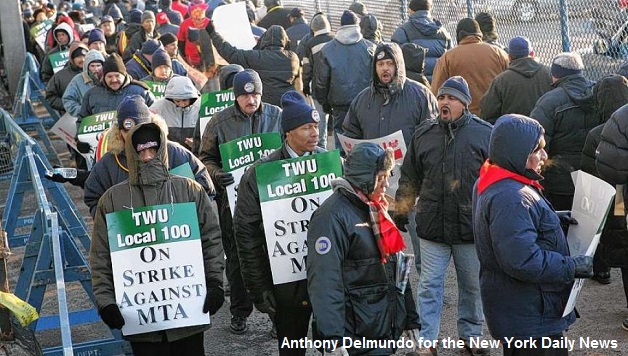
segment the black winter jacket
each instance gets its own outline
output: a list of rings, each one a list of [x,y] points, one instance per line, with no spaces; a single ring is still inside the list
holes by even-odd
[[[77,67],[69,60],[64,68],[52,76],[46,87],[46,91],[45,98],[53,108],[63,114],[65,111],[62,98],[64,93],[70,82],[76,75],[82,73],[83,68]]]

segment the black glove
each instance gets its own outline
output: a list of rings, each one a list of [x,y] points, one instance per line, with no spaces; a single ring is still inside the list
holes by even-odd
[[[234,183],[235,181],[232,174],[221,170],[216,173],[215,176],[216,183],[223,188],[229,185]]]
[[[265,290],[256,298],[254,302],[255,306],[260,312],[268,314],[273,321],[276,310],[276,300],[272,291],[270,290]]]
[[[575,265],[575,273],[574,278],[590,278],[594,276],[593,269],[593,259],[591,256],[579,255],[581,256],[572,257]]]
[[[55,173],[51,175],[47,174],[53,172],[51,171],[44,174],[45,178],[54,182],[61,183],[72,182],[76,179],[74,178],[66,178],[61,175],[62,174]],[[54,165],[53,168],[59,168],[59,166]]]
[[[214,25],[213,24],[211,20],[205,28],[206,32],[210,35],[212,35],[215,31]]]
[[[221,307],[223,304],[225,299],[224,296],[224,292],[222,288],[218,287],[208,287],[207,290],[206,296],[203,307],[203,313],[208,313],[213,316]]]
[[[567,236],[570,225],[576,225],[578,224],[577,220],[571,217],[571,212],[569,211],[556,211],[557,216],[558,215],[561,227],[565,235]]]
[[[78,138],[75,138],[77,150],[81,153],[84,154],[90,153],[92,149],[90,144],[89,143],[80,141]]]
[[[303,94],[307,96],[311,96],[311,91],[309,82],[308,84],[304,83],[303,86]]]
[[[332,113],[332,108],[330,104],[324,103],[326,104],[322,104],[323,110],[326,113],[331,115]]]
[[[408,216],[407,214],[399,213],[395,213],[393,216],[393,220],[398,229],[403,232],[407,232],[407,230],[406,226],[409,222]]]
[[[115,304],[109,304],[100,310],[100,315],[102,320],[112,329],[121,329],[125,325],[125,321],[117,305]]]

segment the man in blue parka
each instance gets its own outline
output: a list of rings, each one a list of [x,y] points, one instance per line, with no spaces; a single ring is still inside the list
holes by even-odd
[[[479,178],[474,188],[473,215],[473,227],[477,252],[480,263],[480,282],[482,302],[489,331],[494,338],[503,341],[504,355],[530,355],[531,349],[509,347],[504,338],[520,340],[537,339],[544,337],[560,340],[562,334],[575,320],[575,312],[562,316],[575,278],[589,278],[593,276],[591,256],[570,257],[568,244],[561,226],[561,220],[542,193],[540,172],[546,160],[544,129],[538,122],[522,115],[508,114],[498,119],[491,135],[489,146],[489,158],[482,167]],[[534,355],[567,355],[567,349],[539,349],[542,340],[538,340]]]

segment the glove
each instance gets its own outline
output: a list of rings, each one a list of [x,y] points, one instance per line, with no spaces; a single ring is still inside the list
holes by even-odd
[[[215,32],[215,28],[211,20],[205,28],[206,32],[210,35],[211,35]]]
[[[407,232],[407,230],[406,226],[409,222],[408,215],[406,214],[399,213],[395,213],[393,217],[393,220],[398,229],[403,232]]]
[[[592,278],[594,274],[593,271],[593,257],[589,256],[582,255],[574,257],[573,258],[575,266],[575,273],[574,278]]]
[[[229,185],[234,183],[235,181],[232,174],[221,170],[216,173],[215,176],[216,183],[223,188]]]
[[[331,115],[332,113],[332,108],[330,104],[326,103],[322,105],[323,109],[324,112]]]
[[[47,172],[44,176],[45,178],[54,182],[59,183],[73,182],[76,178],[66,178],[61,175],[62,174],[55,173],[51,175],[50,176]],[[55,165],[53,168],[60,168],[60,167]]]
[[[85,142],[80,141],[78,138],[75,138],[77,149],[79,153],[85,154],[90,153],[92,149],[90,144]]]
[[[575,218],[571,217],[571,212],[569,211],[557,211],[556,214],[558,215],[560,222],[562,226],[577,225],[578,225],[578,221]]]
[[[303,88],[303,94],[306,96],[311,96],[311,91],[309,82],[308,84],[304,83]]]
[[[125,321],[117,305],[115,304],[109,304],[100,310],[100,314],[101,318],[109,328],[114,329],[121,329],[125,325]]]
[[[329,351],[331,352],[326,351],[325,350],[324,355],[335,356],[349,356],[349,354],[345,348],[346,347],[342,346],[337,348],[333,351]]]
[[[224,291],[219,287],[208,287],[207,290],[206,296],[203,307],[203,313],[208,313],[208,311],[210,315],[213,315],[220,309],[223,304],[225,299],[224,295]]]
[[[268,314],[270,318],[274,320],[276,309],[276,300],[272,291],[270,290],[264,290],[254,303],[256,308],[261,312]]]
[[[413,329],[409,330],[404,330],[401,336],[408,340],[412,340],[415,346],[412,350],[414,352],[418,353],[419,349],[418,345],[420,345],[419,340],[419,329]]]

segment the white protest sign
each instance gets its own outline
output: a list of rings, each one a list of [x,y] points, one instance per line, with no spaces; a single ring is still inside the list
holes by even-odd
[[[67,111],[53,126],[50,131],[59,137],[76,151],[76,143],[74,139],[76,136],[77,129],[76,126],[76,117],[71,116]]]
[[[344,152],[348,155],[352,148],[354,146],[360,143],[368,142],[376,144],[385,149],[389,147],[394,150],[395,164],[389,180],[389,186],[386,192],[386,194],[394,198],[398,187],[398,182],[401,174],[400,169],[407,151],[407,147],[401,129],[391,134],[380,138],[364,140],[365,139],[352,139],[339,133],[338,137]]]
[[[571,256],[585,255],[589,256],[593,256],[599,242],[606,218],[612,203],[615,190],[612,186],[600,179],[583,171],[572,172],[575,189],[574,199],[571,212],[571,216],[577,220],[579,224],[570,226],[567,238]],[[563,316],[568,315],[574,309],[576,300],[584,282],[584,279],[576,279],[568,300]]]
[[[246,10],[246,6],[245,2],[237,2],[230,4],[220,6],[215,9],[212,16],[212,22],[216,31],[222,36],[224,40],[228,42],[235,47],[241,49],[252,49],[257,43],[252,33]]]
[[[274,285],[302,280],[306,278],[307,236],[308,225],[312,214],[332,193],[330,181],[342,175],[342,167],[338,150],[279,161],[263,163],[255,167],[268,253]]]
[[[220,145],[219,148],[223,165],[223,170],[232,174],[235,182],[226,187],[227,194],[232,217],[235,211],[235,207],[237,200],[237,190],[242,177],[251,164],[273,152],[276,149],[280,148],[282,144],[282,140],[281,135],[277,132],[270,133],[261,133],[242,137]]]
[[[198,219],[195,202],[168,204],[127,209],[107,214],[107,230],[110,249],[116,302],[125,321],[122,331],[123,335],[130,335],[189,326],[209,324],[210,316],[202,312],[206,291],[204,264]]]

